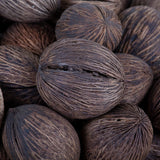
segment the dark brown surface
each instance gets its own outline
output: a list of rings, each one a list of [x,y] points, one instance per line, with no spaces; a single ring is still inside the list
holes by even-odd
[[[121,4],[121,0],[103,0],[103,1],[108,3],[110,6],[110,8],[116,8],[113,10],[117,13],[119,13]],[[97,0],[100,1],[102,0]],[[91,1],[93,0],[89,0]]]
[[[97,1],[89,1],[85,0],[87,1],[83,0],[62,0],[61,3],[61,8],[64,9],[65,9],[72,5],[82,3],[87,3],[95,5],[99,5],[100,6],[108,9],[115,12],[115,13],[119,13],[121,4],[121,1],[119,0],[113,0]]]
[[[159,78],[156,83],[154,83],[148,96],[148,113],[150,117],[154,127],[160,130],[160,78]]]
[[[123,69],[115,54],[114,55],[111,51],[95,42],[90,41],[82,39],[66,39],[56,42],[48,47],[44,52],[41,57],[37,77],[37,85],[39,92],[41,96],[48,105],[57,111],[69,118],[82,119],[88,118],[95,117],[104,113],[110,110],[119,103],[123,95],[124,87],[124,74]]]
[[[1,127],[2,119],[4,115],[4,102],[2,92],[0,87],[0,129]]]
[[[2,83],[2,86],[4,98],[5,106],[10,107],[16,107],[17,105],[28,104],[32,103],[35,104],[45,104],[41,98],[37,90],[36,86],[26,87],[19,85],[15,85]]]
[[[155,8],[156,9],[160,11],[160,1],[158,0],[132,0],[131,6],[144,5]]]
[[[3,134],[3,141],[4,147],[7,153],[11,160],[38,160],[42,159],[47,160],[79,160],[80,148],[79,139],[76,132],[70,123],[65,119],[59,115],[55,112],[43,106],[33,105],[23,105],[25,106],[20,106],[16,108],[9,110],[6,121]]]
[[[112,50],[114,50],[120,42],[122,34],[122,28],[121,23],[115,13],[103,7],[97,6],[99,5],[94,5],[87,3],[81,3],[72,6],[65,10],[62,14],[56,25],[56,31],[55,29],[57,39],[72,38],[81,38],[91,40],[103,45]]]
[[[116,54],[119,59],[119,60],[123,66],[125,75],[125,87],[124,96],[121,102],[125,103],[138,104],[144,97],[150,87],[152,83],[153,78],[153,74],[151,69],[150,66],[141,59],[135,56],[128,54],[123,54],[118,53],[120,54]]]
[[[134,0],[119,0],[121,1],[120,12],[121,12],[126,9],[130,7],[132,1],[136,1]]]
[[[31,0],[7,0],[7,3],[6,0],[1,0],[0,3],[0,14],[5,17],[14,21],[23,22],[35,22],[43,20],[49,18],[50,15],[54,13],[59,6],[60,4],[60,0],[33,0],[35,1]]]
[[[12,23],[13,22],[0,16],[0,45],[1,43],[1,39],[3,36],[3,34]]]
[[[23,49],[23,48],[11,46],[0,46],[0,83],[4,96],[5,104],[6,104],[12,107],[18,105],[22,104],[39,103],[42,101],[40,97],[36,88],[36,75],[38,67],[39,60],[38,56],[34,55],[34,54]]]
[[[6,153],[3,147],[1,145],[0,148],[0,160],[9,160],[9,158]]]
[[[160,26],[160,13],[154,9],[149,7],[142,6],[138,6],[136,7],[132,7],[126,10],[120,14],[120,18],[122,22],[122,25],[124,29],[124,35],[123,33],[122,39],[117,50],[118,53],[127,53],[132,54],[141,58],[150,65],[153,70],[154,75],[155,77],[153,78],[157,78],[160,74]]]
[[[55,40],[54,30],[53,29],[50,25],[46,24],[30,24],[20,23],[16,23],[9,27],[7,31],[4,34],[1,44],[4,45],[9,45],[18,46],[22,47],[31,52],[38,55],[41,55],[44,49],[51,43]]]
[[[150,151],[149,154],[145,160],[160,160],[160,135],[159,134],[155,134],[153,138],[152,146]]]
[[[151,123],[149,119],[142,109],[138,108],[137,106],[126,104],[121,104],[108,113],[98,118],[91,121],[83,128],[84,148],[86,159],[84,160],[140,160],[144,160],[149,152],[152,143],[153,131]]]

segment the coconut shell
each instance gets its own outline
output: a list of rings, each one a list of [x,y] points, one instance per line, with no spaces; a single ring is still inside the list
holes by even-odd
[[[152,146],[150,151],[146,159],[144,160],[159,160],[160,158],[160,135],[156,134],[155,134],[153,138]]]
[[[88,3],[81,3],[72,6],[65,10],[62,14],[56,25],[56,31],[55,29],[57,39],[72,38],[81,38],[94,41],[100,44],[105,46],[111,50],[114,50],[120,42],[122,34],[122,28],[121,23],[115,13],[103,7],[97,5],[93,5]]]
[[[120,54],[116,54],[119,59],[119,60],[123,66],[125,74],[125,88],[123,100],[120,102],[125,103],[138,104],[144,97],[148,90],[152,84],[153,76],[152,70],[151,70],[150,66],[141,59],[135,56],[128,54],[123,54],[118,53]]]
[[[11,160],[26,160],[31,159],[38,160],[42,159],[49,160],[79,160],[80,150],[80,146],[79,139],[76,132],[70,123],[60,115],[44,106],[34,105],[26,105],[15,108],[10,109],[7,116],[6,121],[4,128],[3,135],[3,141],[4,147],[8,155]]]
[[[118,14],[119,13],[121,8],[120,7],[122,2],[120,1],[122,0],[104,0],[102,1],[107,2],[110,7],[108,7],[114,11],[114,12]],[[89,0],[91,1],[93,0]],[[101,0],[97,0],[99,1]]]
[[[44,49],[51,43],[55,40],[55,38],[54,31],[50,25],[46,24],[32,24],[20,23],[16,23],[9,27],[7,31],[5,33],[2,40],[2,45],[8,45],[19,46],[35,54],[40,55],[41,55]]]
[[[0,127],[1,125],[4,114],[4,102],[2,92],[0,88]]]
[[[97,43],[88,40],[80,39],[65,39],[56,42],[50,45],[43,53],[40,59],[39,67],[37,75],[37,87],[40,94],[43,99],[50,107],[59,112],[63,115],[69,118],[78,119],[84,119],[98,116],[110,110],[117,105],[122,98],[124,90],[124,74],[123,69],[120,63],[115,55],[111,51]]]
[[[37,1],[30,0],[22,0],[7,0],[7,4],[6,1],[6,0],[1,0],[0,3],[0,15],[2,15],[7,18],[14,21],[23,22],[35,22],[43,20],[48,18],[56,11],[60,4],[60,0],[35,0]]]
[[[147,156],[149,152],[152,143],[153,131],[151,123],[149,119],[142,109],[135,105],[127,104],[121,104],[108,113],[98,118],[94,119],[84,126],[83,131],[83,139],[85,156],[86,160],[102,160],[100,159],[109,160],[144,160]]]
[[[122,39],[117,50],[118,53],[126,53],[131,54],[137,56],[142,59],[150,65],[153,71],[155,78],[159,77],[160,75],[160,26],[160,13],[154,9],[146,6],[135,6],[137,7],[133,7],[129,8],[120,14],[120,18],[124,29],[124,35],[123,33]]]
[[[131,4],[131,6],[144,5],[157,9],[159,12],[160,10],[160,1],[158,0],[151,0],[153,1],[149,0],[133,0]]]
[[[63,10],[66,9],[71,6],[76,4],[83,3],[87,3],[100,6],[115,12],[115,13],[119,13],[121,4],[121,1],[119,0],[113,0],[97,1],[89,1],[85,0],[87,1],[83,0],[62,0],[61,3],[61,7]]]
[[[37,56],[32,53],[27,51],[22,48],[15,46],[0,46],[0,82],[3,93],[5,103],[7,106],[11,104],[11,106],[22,105],[20,104],[40,103],[43,101],[40,97],[36,88],[36,75],[38,67],[39,60],[38,56]]]
[[[154,84],[152,87],[150,92],[148,96],[148,112],[147,112],[150,117],[154,127],[160,130],[160,77]]]

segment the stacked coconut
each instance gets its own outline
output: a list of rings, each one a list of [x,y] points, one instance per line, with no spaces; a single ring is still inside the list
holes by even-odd
[[[160,2],[156,0],[151,1],[127,0],[105,0],[101,1],[81,0],[45,0],[47,1],[39,0],[35,1],[29,0],[20,1],[0,0],[0,7],[0,95],[0,127],[1,134],[0,159],[5,160],[41,160],[128,160],[156,160],[160,159],[160,71],[160,14],[159,10]]]

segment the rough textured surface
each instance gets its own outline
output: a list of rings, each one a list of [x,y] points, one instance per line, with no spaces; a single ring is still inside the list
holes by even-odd
[[[127,53],[132,54],[141,58],[151,66],[153,70],[155,78],[157,78],[160,74],[160,26],[160,13],[154,9],[146,6],[136,6],[138,7],[133,7],[129,8],[120,14],[120,18],[124,29],[124,33],[122,37],[122,39],[117,50],[118,53]]]
[[[32,24],[20,23],[16,23],[9,27],[8,29],[4,34],[1,45],[9,45],[18,46],[22,47],[31,52],[38,55],[41,55],[44,49],[51,43],[55,40],[54,30],[53,29],[50,25],[46,24]]]
[[[132,0],[131,6],[144,5],[152,7],[160,11],[160,1],[158,0]]]
[[[34,54],[23,49],[23,48],[11,46],[0,46],[0,82],[3,93],[5,104],[15,106],[22,104],[39,103],[42,101],[40,97],[36,88],[36,75],[38,67],[39,60],[38,56],[34,55]]]
[[[108,9],[115,12],[115,13],[119,13],[121,4],[121,1],[119,0],[111,0],[97,1],[89,0],[91,1],[79,0],[64,0],[60,1],[62,2],[61,6],[64,10],[65,9],[72,5],[82,3],[87,3],[95,5],[98,5]]]
[[[37,75],[37,84],[38,90],[41,96],[48,105],[57,111],[69,118],[74,118],[83,119],[88,118],[95,117],[104,113],[110,110],[119,103],[123,95],[124,87],[124,74],[123,69],[115,54],[114,55],[111,51],[95,42],[90,41],[82,39],[65,39],[54,43],[47,48],[42,55],[40,60],[39,69]]]
[[[128,104],[121,104],[108,113],[100,117],[89,122],[83,129],[84,142],[84,146],[86,158],[86,160],[103,160],[101,159],[108,160],[144,160],[149,152],[152,143],[153,131],[151,123],[149,119],[142,109],[141,109],[136,106]]]
[[[152,146],[150,151],[149,154],[145,160],[160,160],[160,135],[159,134],[155,134],[153,138]]]
[[[79,160],[80,148],[79,139],[76,132],[70,123],[65,119],[59,115],[55,112],[43,106],[33,105],[23,105],[25,106],[20,106],[16,108],[9,110],[6,121],[3,134],[3,141],[4,147],[7,153],[11,160],[26,160],[30,159],[35,160],[75,160]]]
[[[112,50],[114,50],[120,42],[122,34],[122,27],[120,22],[116,14],[113,12],[97,5],[93,5],[88,3],[81,3],[72,6],[65,10],[62,14],[56,25],[56,31],[55,29],[57,39],[72,38],[81,38],[94,41],[103,45]]]
[[[109,3],[107,4],[111,6],[109,7],[111,10],[112,8],[115,13],[119,13],[120,12],[121,0],[104,0],[102,1]],[[89,0],[91,1],[93,0]],[[99,1],[100,0],[98,0],[98,1]]]
[[[0,88],[0,126],[1,128],[2,119],[4,115],[4,102],[2,92]]]
[[[12,21],[25,22],[32,22],[41,21],[41,20],[49,18],[49,15],[50,17],[52,13],[54,13],[60,4],[60,0],[23,0],[1,0],[0,3],[0,14],[9,19],[14,20]]]
[[[160,77],[152,87],[150,92],[148,96],[148,113],[150,117],[154,127],[160,130]]]
[[[123,54],[118,53],[120,54],[116,54],[119,59],[119,60],[123,66],[125,75],[125,88],[123,100],[121,102],[125,103],[138,104],[144,97],[150,87],[152,83],[153,78],[153,74],[151,69],[150,66],[141,59],[132,55],[128,54]]]

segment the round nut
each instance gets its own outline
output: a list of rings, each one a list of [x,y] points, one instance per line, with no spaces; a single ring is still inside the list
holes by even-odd
[[[102,159],[109,160],[127,160],[125,159],[132,160],[144,160],[147,156],[149,152],[152,142],[153,135],[153,131],[151,123],[148,117],[141,108],[135,105],[127,104],[120,104],[112,110],[106,114],[102,116],[92,120],[84,126],[82,133],[84,146],[83,146],[85,154],[85,160],[98,160]]]
[[[32,53],[27,51],[24,49],[20,47],[14,46],[0,46],[0,78],[1,90],[2,88],[5,104],[5,105],[10,107],[10,104],[12,107],[24,104],[29,104],[33,103],[34,104],[38,104],[43,102],[37,90],[36,85],[36,75],[38,68],[39,59],[38,56]]]
[[[138,104],[144,97],[148,90],[152,84],[153,76],[152,70],[151,70],[150,66],[141,59],[135,56],[128,54],[118,53],[120,54],[116,54],[123,67],[125,75],[125,85],[124,96],[121,102],[121,103],[125,103]]]
[[[124,75],[123,68],[117,58],[115,54],[106,48],[98,44],[98,43],[87,40],[81,39],[65,39],[56,42],[50,45],[43,53],[40,59],[39,67],[37,75],[37,87],[40,94],[44,101],[51,107],[63,115],[69,118],[78,119],[83,119],[95,117],[99,115],[103,114],[110,110],[118,104],[122,98],[124,90]]]
[[[100,44],[105,46],[111,50],[114,50],[120,42],[122,34],[122,28],[121,23],[116,14],[113,12],[103,7],[97,6],[99,5],[94,5],[87,3],[81,3],[72,6],[65,10],[62,14],[56,25],[56,31],[55,29],[57,39],[72,38],[81,38],[94,41]]]
[[[160,14],[156,9],[145,6],[137,6],[135,7],[131,7],[127,9],[120,14],[120,18],[124,29],[124,33],[122,37],[122,39],[117,50],[117,53],[126,53],[131,54],[137,56],[142,59],[150,65],[152,69],[154,74],[154,78],[158,78],[160,75],[160,37]]]
[[[60,0],[33,0],[35,1],[31,0],[7,0],[7,3],[6,0],[1,0],[0,3],[0,15],[2,15],[7,18],[14,21],[23,22],[35,22],[43,20],[49,18],[53,12],[55,12],[57,8],[58,8],[60,4]]]
[[[2,45],[8,45],[19,46],[23,48],[24,48],[30,52],[35,53],[33,54],[41,55],[44,49],[51,43],[55,40],[55,38],[54,31],[50,25],[46,24],[34,24],[20,23],[16,23],[12,25],[11,25],[4,34],[2,40]]]
[[[78,136],[76,132],[70,123],[65,119],[61,116],[46,107],[37,105],[25,105],[14,108],[10,109],[9,110],[4,128],[3,135],[3,141],[4,147],[8,155],[11,160],[20,159],[45,160],[43,159],[50,160],[79,160],[80,152],[80,145]]]

